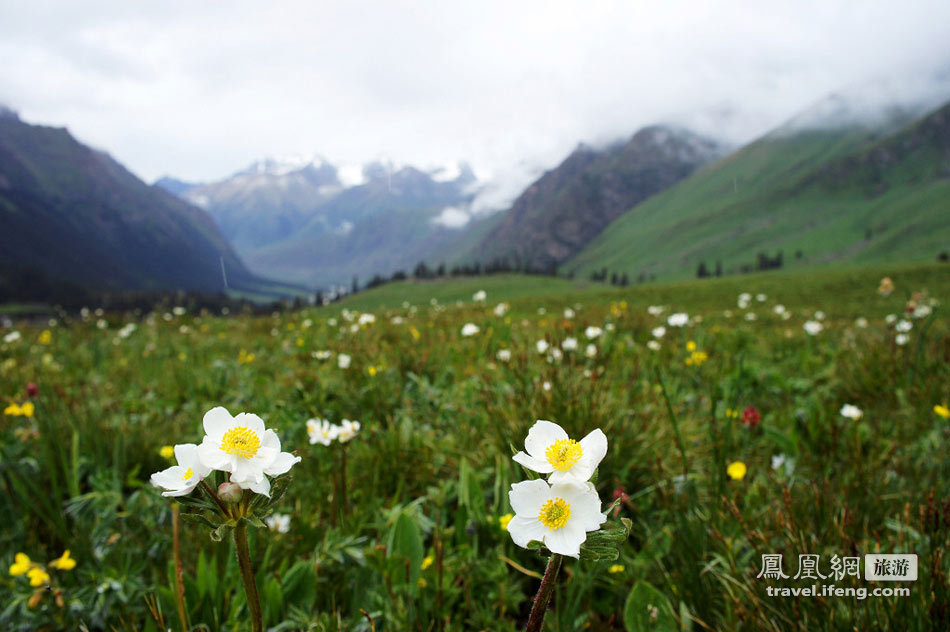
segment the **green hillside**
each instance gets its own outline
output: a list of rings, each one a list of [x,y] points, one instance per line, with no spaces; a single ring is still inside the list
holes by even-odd
[[[759,251],[774,257],[781,250],[785,268],[807,268],[830,263],[882,263],[932,260],[950,244],[950,106],[946,106],[922,119],[887,136],[860,126],[838,131],[774,132],[713,165],[707,166],[674,187],[636,206],[614,222],[563,268],[583,276],[603,268],[636,277],[642,274],[671,279],[693,277],[703,261],[711,271],[720,260],[726,274],[741,271],[744,266],[753,266]]]

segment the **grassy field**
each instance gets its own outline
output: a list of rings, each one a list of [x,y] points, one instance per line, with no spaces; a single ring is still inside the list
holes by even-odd
[[[250,528],[250,553],[267,630],[523,630],[547,557],[516,546],[501,525],[510,514],[509,485],[532,476],[510,459],[537,418],[556,421],[575,439],[600,427],[609,445],[594,482],[605,507],[619,497],[608,524],[627,518],[633,527],[616,560],[565,559],[546,621],[546,630],[944,630],[950,628],[947,548],[950,543],[950,422],[939,414],[950,398],[950,330],[941,305],[950,291],[948,268],[930,265],[739,277],[617,289],[540,277],[500,277],[386,285],[327,308],[265,316],[159,313],[146,315],[96,314],[0,331],[0,383],[5,411],[0,429],[0,510],[8,519],[0,535],[0,560],[12,570],[0,580],[0,628],[8,630],[252,630],[233,543],[212,539],[207,526],[176,519],[175,503],[149,484],[149,475],[172,465],[162,447],[203,440],[202,415],[215,406],[256,413],[280,436],[282,449],[303,457],[275,486],[288,485],[273,511],[289,517],[289,529]],[[820,555],[818,571],[829,576],[833,558],[897,552],[917,553],[920,571],[916,583],[874,583],[861,578],[794,579],[801,554]],[[910,596],[775,597],[766,590],[815,584],[860,588],[907,586]],[[310,444],[307,419],[360,420],[361,430],[347,443]],[[759,579],[763,554],[782,554],[786,579]],[[182,565],[182,615],[177,614],[175,550]],[[876,291],[885,274],[896,286],[888,297]],[[857,420],[840,414],[847,403],[863,411]],[[677,311],[689,314],[684,327],[667,322]],[[821,322],[820,334],[806,334],[805,321]],[[477,334],[461,335],[466,323],[477,325]],[[914,298],[919,318],[904,314]],[[61,562],[66,548],[76,566]]]

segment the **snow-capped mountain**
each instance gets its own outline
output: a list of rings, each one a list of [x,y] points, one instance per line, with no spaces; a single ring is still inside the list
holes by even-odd
[[[220,181],[193,185],[166,177],[155,183],[207,211],[253,269],[270,271],[277,277],[317,286],[348,281],[354,274],[366,279],[374,274],[388,274],[400,266],[412,267],[447,239],[457,226],[435,220],[448,208],[466,208],[482,186],[471,167],[462,161],[424,168],[380,160],[361,165],[335,165],[318,155],[262,159]]]

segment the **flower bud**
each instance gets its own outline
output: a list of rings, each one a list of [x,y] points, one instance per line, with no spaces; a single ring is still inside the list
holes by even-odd
[[[243,490],[238,484],[231,482],[225,482],[218,486],[217,492],[220,499],[226,503],[236,503],[240,501],[243,495]]]
[[[38,389],[37,385],[33,382],[29,382],[26,387],[27,397],[36,397],[38,394]]]

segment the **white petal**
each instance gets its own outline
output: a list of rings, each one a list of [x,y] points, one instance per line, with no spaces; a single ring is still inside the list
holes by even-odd
[[[197,453],[200,461],[205,467],[215,470],[228,471],[232,470],[229,456],[220,449],[219,445],[214,442],[210,437],[206,436],[203,441],[198,447]]]
[[[241,413],[234,418],[234,425],[246,427],[255,433],[262,440],[265,433],[265,426],[263,421],[258,415],[251,413]]]
[[[281,452],[268,467],[264,469],[264,473],[271,476],[275,476],[286,473],[293,465],[301,461],[301,457],[292,454],[287,452]]]
[[[547,461],[533,457],[524,452],[519,452],[512,457],[514,461],[533,471],[541,473],[549,473],[554,470],[553,466]]]
[[[520,516],[512,517],[508,524],[507,529],[516,545],[526,548],[531,541],[543,542],[545,536],[549,530],[536,517]]]
[[[543,504],[552,497],[550,487],[544,480],[536,479],[512,484],[509,494],[509,501],[516,514],[527,516],[537,517]]]
[[[271,488],[269,480],[264,476],[260,481],[254,482],[248,485],[240,484],[241,487],[249,489],[254,492],[264,495],[270,499],[270,490]]]
[[[545,452],[547,447],[559,440],[568,439],[567,433],[558,425],[552,422],[544,420],[537,420],[535,424],[530,428],[525,441],[525,449],[532,456],[539,459],[545,459]]]
[[[552,496],[563,498],[570,506],[571,510],[570,525],[585,531],[596,531],[606,520],[606,515],[601,512],[601,501],[595,490],[593,492],[587,484],[579,484],[572,482],[552,485]]]
[[[281,451],[281,443],[276,433],[271,429],[266,429],[261,436],[260,434],[262,447],[267,447],[276,449],[277,453]]]
[[[181,480],[182,475],[184,471],[182,467],[175,465],[159,472],[153,473],[150,478],[151,483],[155,486],[167,489],[174,489],[178,488],[178,484]]]
[[[580,546],[586,539],[586,532],[582,529],[573,524],[573,514],[572,517],[564,527],[549,531],[544,538],[544,543],[546,547],[554,553],[579,558],[579,550]]]
[[[228,411],[223,407],[215,407],[206,413],[203,418],[203,425],[206,435],[219,442],[224,434],[231,426],[234,420]]]
[[[191,485],[181,489],[170,491],[163,492],[162,495],[164,497],[178,497],[190,494],[194,489],[196,485]]]
[[[237,481],[248,482],[256,482],[265,477],[262,469],[258,467],[250,460],[239,458],[234,461],[231,478]]]

